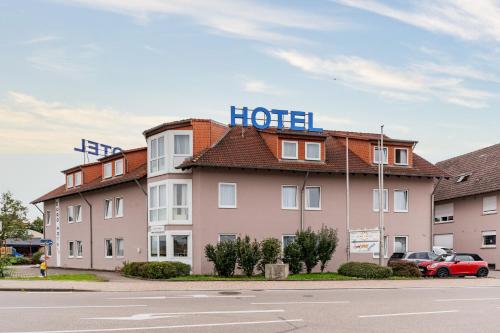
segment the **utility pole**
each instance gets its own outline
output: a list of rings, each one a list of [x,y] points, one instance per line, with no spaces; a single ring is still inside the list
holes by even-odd
[[[350,137],[346,136],[346,239],[347,243],[346,250],[346,254],[347,262],[351,261],[350,260],[350,186],[349,163],[349,138]]]
[[[385,255],[384,236],[384,214],[385,201],[384,182],[384,163],[385,159],[383,137],[384,136],[383,131],[384,125],[381,125],[380,139],[378,143],[378,157],[379,161],[378,165],[379,195],[379,232],[380,236],[379,243],[379,265],[383,265],[383,256]]]

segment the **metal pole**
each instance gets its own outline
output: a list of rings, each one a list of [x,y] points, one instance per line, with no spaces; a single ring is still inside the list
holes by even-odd
[[[384,190],[384,171],[383,166],[385,158],[383,142],[383,129],[384,125],[382,125],[381,130],[379,144],[378,156],[379,160],[379,221],[379,231],[380,235],[379,246],[379,265],[383,265],[384,261],[383,258],[385,254],[384,237],[384,212],[385,202],[384,197],[385,199]]]
[[[349,138],[350,137],[346,136],[346,250],[347,262],[351,261],[350,260],[350,186],[349,163]]]

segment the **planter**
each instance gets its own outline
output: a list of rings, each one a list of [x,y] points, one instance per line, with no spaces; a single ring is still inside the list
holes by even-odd
[[[266,280],[285,280],[288,278],[289,272],[289,265],[287,264],[266,264],[265,267],[265,276]]]

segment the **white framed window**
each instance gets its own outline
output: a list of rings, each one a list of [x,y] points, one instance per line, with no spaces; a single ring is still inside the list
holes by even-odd
[[[282,251],[291,243],[295,241],[296,237],[296,235],[294,234],[290,234],[286,235],[282,235]]]
[[[51,224],[51,211],[49,210],[47,210],[45,214],[45,222],[46,226],[50,226]]]
[[[373,160],[374,164],[378,164],[381,163],[380,155],[382,155],[379,152],[379,148],[378,146],[374,146],[374,148],[373,152],[374,152],[373,156]],[[387,147],[383,147],[383,164],[387,164],[388,162],[388,149]]]
[[[167,256],[168,260],[177,261],[192,265],[192,231],[188,230],[175,230],[167,231]]]
[[[482,231],[482,247],[485,248],[496,248],[496,231]]]
[[[219,208],[237,208],[237,184],[235,183],[219,183],[218,185],[219,189],[218,194]]]
[[[484,215],[495,214],[497,213],[497,196],[495,195],[493,196],[489,196],[483,197],[483,213]]]
[[[379,210],[380,205],[379,202],[379,189],[373,189],[373,207],[372,207],[374,212],[378,212]],[[388,198],[388,189],[384,189],[383,192],[383,202],[384,212],[388,212],[389,211]]]
[[[282,209],[298,209],[297,199],[298,186],[294,185],[283,185],[282,188]]]
[[[115,239],[115,243],[116,255],[118,257],[124,257],[124,239],[120,238],[116,238],[118,239]]]
[[[123,159],[119,159],[114,161],[115,171],[115,176],[118,176],[123,175],[124,171],[124,161]]]
[[[103,166],[103,178],[106,179],[111,178],[112,176],[112,162],[108,162],[110,163],[105,163]]]
[[[82,173],[81,171],[74,173],[74,180],[75,186],[79,186],[82,185]]]
[[[167,256],[167,237],[165,233],[158,234],[154,233],[149,233],[148,245],[149,247],[149,259],[153,261],[159,261],[166,260]]]
[[[188,257],[188,241],[189,235],[172,235],[173,247],[173,256],[176,257]]]
[[[74,181],[73,174],[70,174],[66,176],[66,185],[68,189],[71,188],[73,188],[74,184],[73,179]]]
[[[306,186],[305,189],[305,209],[308,210],[321,210],[321,187],[319,186]]]
[[[70,223],[74,223],[75,221],[74,211],[73,206],[68,206],[67,209],[67,222]]]
[[[149,222],[153,224],[156,223],[167,223],[167,182],[161,182],[149,185]]]
[[[317,142],[306,142],[305,145],[305,159],[308,160],[321,160],[321,144]]]
[[[394,190],[394,212],[408,212],[409,210],[409,191],[407,190]]]
[[[152,175],[158,174],[164,172],[166,168],[165,157],[166,153],[165,144],[165,132],[148,138],[148,157],[149,173],[154,174]]]
[[[408,148],[395,148],[394,151],[395,156],[394,163],[396,165],[408,165]]]
[[[440,204],[435,206],[434,219],[435,223],[449,223],[454,221],[454,204],[452,203],[448,203],[446,204]]]
[[[112,239],[105,239],[105,258],[112,258],[113,256],[113,243]]]
[[[188,184],[182,183],[173,183],[172,186],[172,221],[189,221],[190,217],[190,211],[188,197],[191,197],[188,193]]]
[[[192,130],[177,130],[175,131],[170,131],[170,136],[169,137],[171,144],[171,151],[172,159],[171,168],[170,172],[181,172],[175,168],[193,155],[193,149]]]
[[[83,246],[82,241],[76,241],[76,257],[78,258],[82,258],[83,256]]]
[[[123,197],[118,197],[116,198],[115,199],[115,217],[123,217],[124,213],[124,201]]]
[[[298,142],[296,141],[291,141],[283,140],[282,143],[282,159],[298,159]]]
[[[401,253],[408,252],[408,236],[395,236],[394,239],[394,252],[397,253]]]
[[[113,216],[113,199],[105,199],[104,206],[104,219],[111,219]]]
[[[81,205],[75,205],[74,208],[74,212],[75,222],[79,223],[82,222],[82,209]]]
[[[68,241],[68,257],[73,258],[74,256],[74,241]]]
[[[384,245],[383,243],[384,251],[384,258],[388,258],[388,244],[389,238],[388,236],[384,236]],[[373,254],[373,258],[379,258],[379,252],[374,252]]]
[[[237,234],[219,234],[218,237],[218,242],[231,241],[236,241],[237,236],[235,235]]]

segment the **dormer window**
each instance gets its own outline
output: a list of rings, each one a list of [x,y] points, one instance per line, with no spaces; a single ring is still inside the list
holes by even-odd
[[[373,160],[374,164],[380,164],[381,162],[380,154],[378,145],[374,147],[374,151]],[[387,164],[388,162],[388,151],[387,147],[383,147],[383,164]]]
[[[123,175],[124,170],[123,165],[123,159],[119,159],[114,161],[115,167],[115,176],[118,176]]]
[[[70,189],[68,188],[73,188],[74,184],[73,179],[73,174],[70,174],[66,176],[66,180],[67,188]]]
[[[75,187],[82,185],[82,173],[81,171],[74,173],[74,183]]]
[[[112,176],[112,162],[108,162],[110,163],[105,163],[103,167],[103,178],[106,179],[111,178]]]
[[[315,161],[321,160],[321,144],[316,142],[306,142],[305,145],[305,150],[306,160],[317,160]]]
[[[467,181],[471,175],[471,173],[467,173],[459,175],[456,182],[459,183]]]
[[[282,143],[282,159],[298,159],[298,142],[296,141],[287,141],[283,140]]]
[[[406,148],[395,148],[394,153],[395,151],[395,160],[394,164],[399,165],[408,165],[408,149]]]

